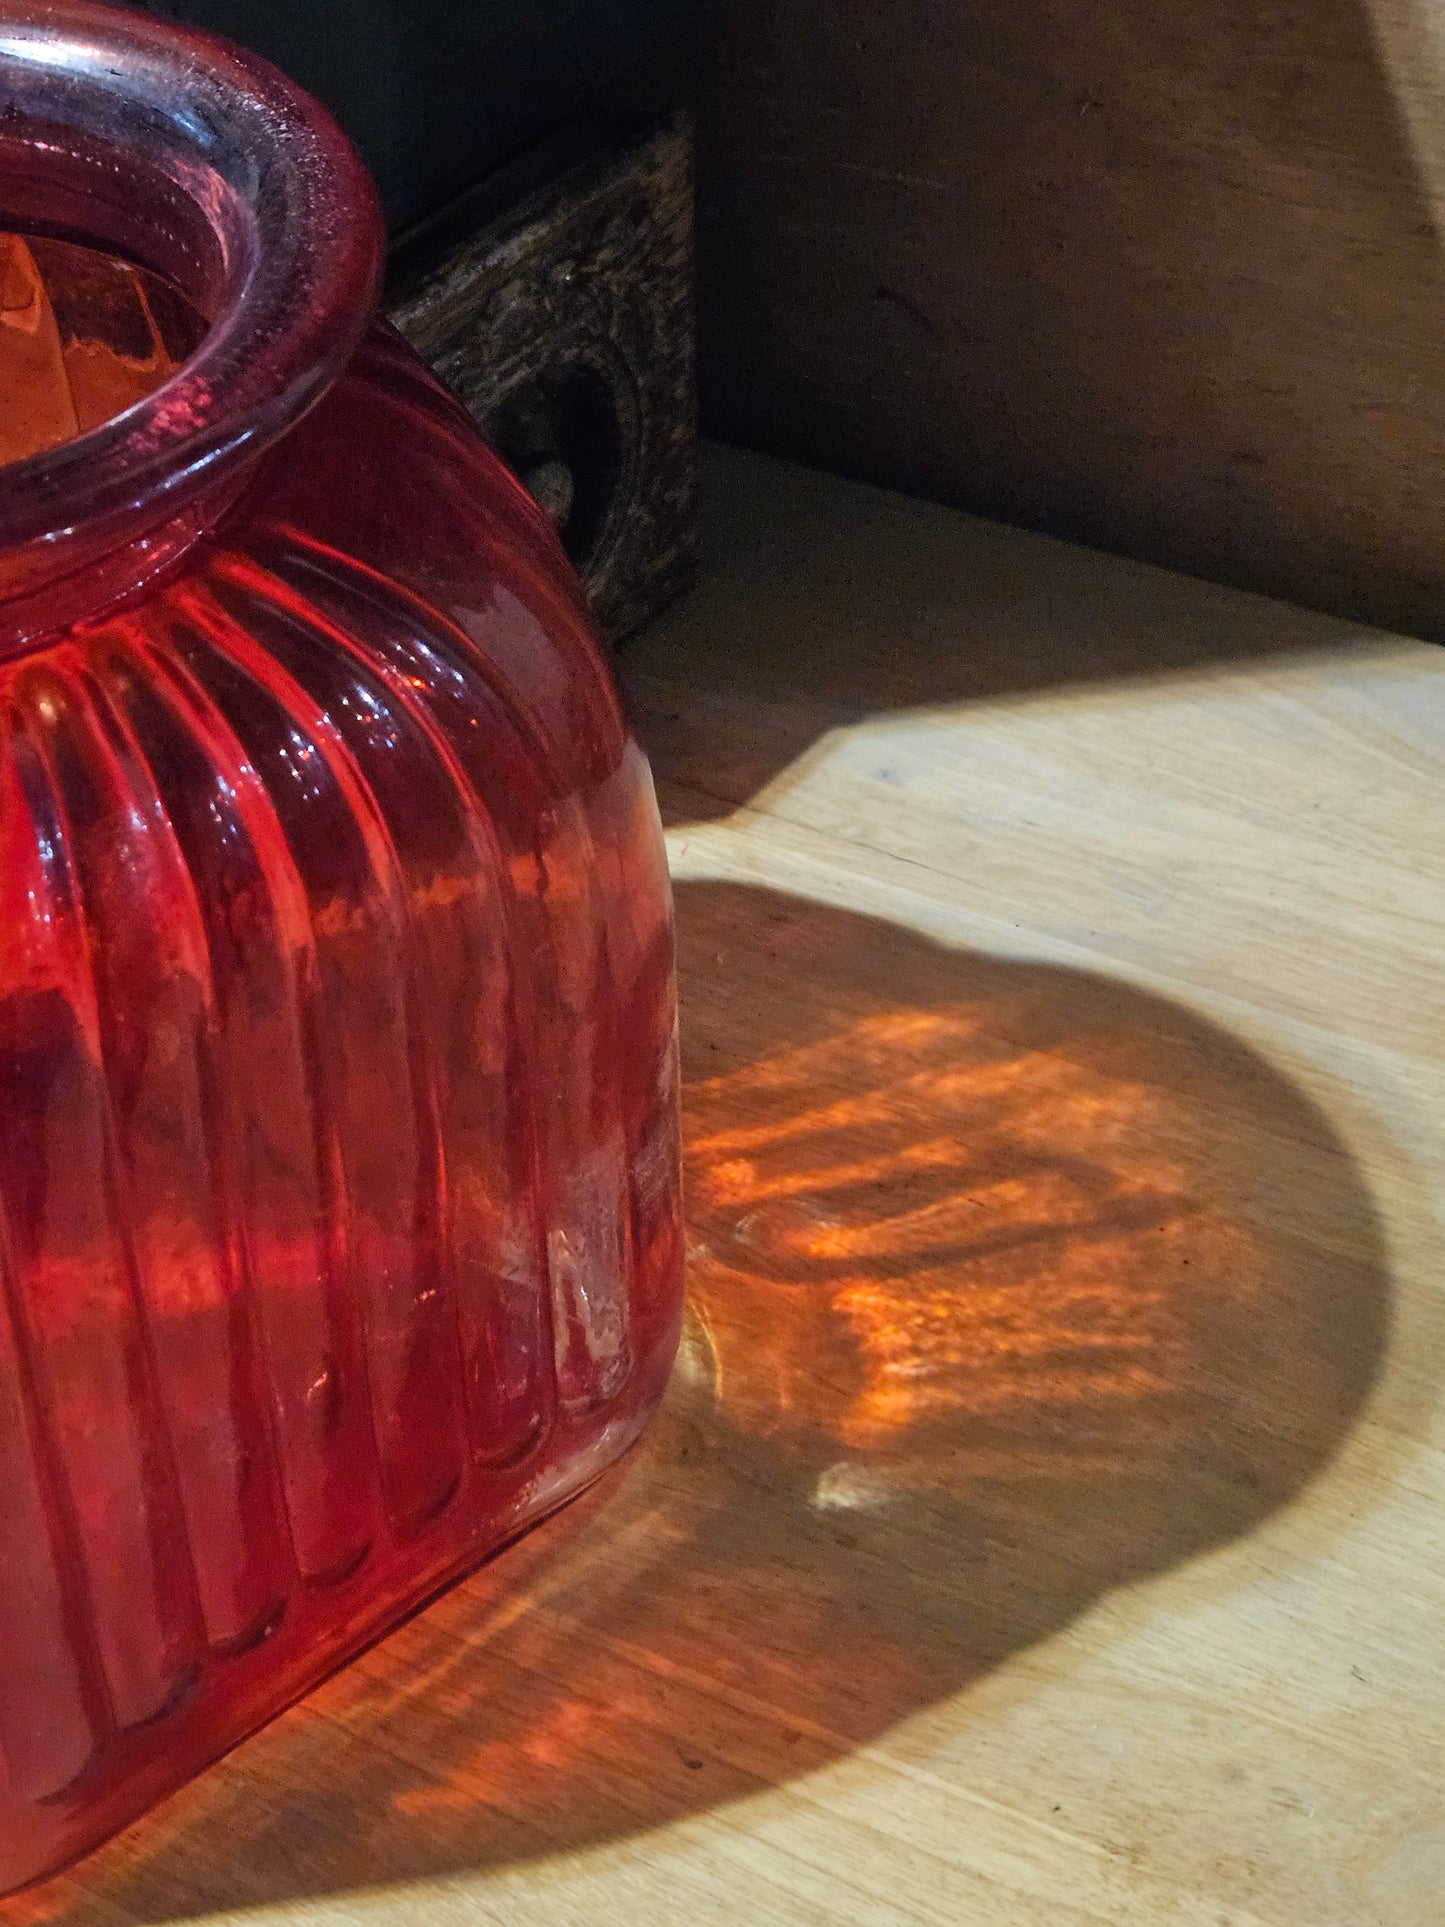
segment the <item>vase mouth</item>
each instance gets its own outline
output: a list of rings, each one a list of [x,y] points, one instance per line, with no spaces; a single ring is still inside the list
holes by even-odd
[[[348,362],[376,306],[383,242],[376,194],[355,151],[325,110],[268,63],[213,36],[87,0],[0,1],[0,228],[106,249],[160,275],[176,287],[207,324],[197,347],[171,377],[123,412],[69,440],[0,467],[0,632],[35,626],[57,583],[127,549],[144,577],[205,521],[204,508],[234,495],[242,473],[319,398]]]

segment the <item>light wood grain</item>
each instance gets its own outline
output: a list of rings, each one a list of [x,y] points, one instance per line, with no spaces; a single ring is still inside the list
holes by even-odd
[[[1445,1918],[1445,1313],[1439,1280],[1445,1140],[1445,655],[746,456],[710,459],[705,586],[627,655],[626,679],[656,760],[677,882],[685,1024],[692,1317],[672,1393],[644,1447],[602,1488],[464,1585],[76,1873],[0,1910],[0,1921],[110,1927],[221,1915],[254,1923],[347,1922],[1252,1923],[1429,1927]]]

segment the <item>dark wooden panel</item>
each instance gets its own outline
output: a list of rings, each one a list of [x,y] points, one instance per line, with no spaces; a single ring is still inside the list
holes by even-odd
[[[632,634],[693,581],[696,536],[692,140],[686,116],[675,114],[638,126],[574,122],[503,167],[402,240],[394,251],[387,314],[458,395],[552,519],[587,589],[601,628],[615,641]]]
[[[1445,635],[1441,491],[1445,459],[1445,283],[1439,238],[1406,125],[1424,138],[1445,111],[1407,0],[1380,0],[1377,21],[1358,0],[1293,0],[1253,7],[1200,0],[735,0],[701,66],[700,341],[705,420],[714,432],[1106,547],[1436,636]]]

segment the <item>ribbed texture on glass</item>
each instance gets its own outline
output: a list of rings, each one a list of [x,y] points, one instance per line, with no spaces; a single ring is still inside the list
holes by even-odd
[[[392,344],[382,342],[305,427],[295,469],[253,518],[146,600],[0,666],[0,1465],[0,1885],[61,1859],[209,1757],[437,1584],[585,1481],[634,1434],[658,1393],[676,1329],[679,1265],[671,918],[651,784],[542,527],[479,447],[459,474],[455,419]],[[465,556],[471,597],[438,603],[335,541],[334,465],[388,422],[405,428],[422,498],[399,544],[441,586],[451,557]]]

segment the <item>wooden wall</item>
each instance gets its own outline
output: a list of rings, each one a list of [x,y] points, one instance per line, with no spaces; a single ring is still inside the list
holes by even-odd
[[[701,372],[705,419],[714,433],[1122,552],[1433,636],[1445,637],[1445,270],[1432,184],[1445,186],[1445,98],[1427,0],[1301,0],[725,0],[721,26],[699,60]]]

